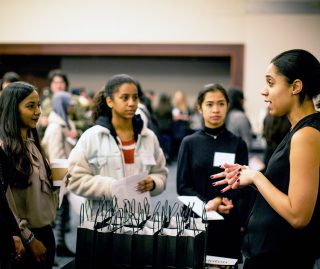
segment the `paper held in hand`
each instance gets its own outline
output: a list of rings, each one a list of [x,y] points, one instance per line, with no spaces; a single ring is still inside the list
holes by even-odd
[[[193,211],[195,213],[199,216],[202,217],[205,204],[205,203],[196,196],[178,196],[178,200],[179,200],[185,205],[190,207]],[[215,211],[208,211],[206,212],[207,220],[221,220],[225,218]]]
[[[124,200],[128,200],[131,202],[134,198],[135,204],[137,207],[139,203],[142,205],[146,202],[151,206],[150,191],[142,193],[136,190],[139,181],[145,180],[148,175],[147,171],[139,174],[126,177],[118,180],[112,184],[112,196],[114,196],[117,198],[118,206],[123,208],[124,204]]]

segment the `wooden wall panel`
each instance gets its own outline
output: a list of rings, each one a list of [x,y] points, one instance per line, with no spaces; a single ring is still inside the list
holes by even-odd
[[[230,82],[231,86],[237,86],[242,88],[243,84],[244,54],[244,45],[240,44],[221,44],[217,45],[207,44],[0,44],[0,56],[56,56],[60,57],[67,56],[121,56],[138,57],[140,56],[161,57],[230,57]]]

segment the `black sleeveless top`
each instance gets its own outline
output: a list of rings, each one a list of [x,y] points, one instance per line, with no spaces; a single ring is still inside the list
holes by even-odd
[[[243,252],[246,257],[253,257],[264,254],[278,255],[292,257],[299,257],[309,259],[314,259],[320,256],[320,189],[319,191],[315,209],[310,223],[302,229],[295,229],[275,211],[271,207],[262,196],[260,193],[258,193],[254,206],[250,214],[248,222],[247,232],[244,238],[243,245]],[[316,113],[306,117],[299,121],[296,125],[285,137],[276,149],[269,162],[265,175],[278,189],[287,194],[290,177],[290,164],[289,160],[291,139],[295,132],[304,127],[310,126],[320,131],[320,113]]]

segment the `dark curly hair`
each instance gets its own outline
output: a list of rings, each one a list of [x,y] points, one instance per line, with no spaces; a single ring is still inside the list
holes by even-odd
[[[105,87],[96,93],[94,97],[92,107],[91,106],[92,114],[92,119],[94,123],[95,123],[98,117],[101,116],[107,116],[110,120],[112,117],[112,112],[110,108],[108,106],[106,102],[106,98],[109,97],[113,100],[113,94],[118,90],[120,86],[126,83],[130,83],[134,84],[138,88],[137,82],[135,79],[128,75],[124,74],[117,74],[119,75],[114,75],[107,83]]]

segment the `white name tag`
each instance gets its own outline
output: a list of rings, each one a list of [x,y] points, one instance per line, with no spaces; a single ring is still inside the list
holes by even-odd
[[[234,164],[235,162],[235,154],[233,153],[229,153],[217,152],[214,154],[213,165],[213,166],[217,167],[221,166],[221,165],[226,163],[230,164]]]

